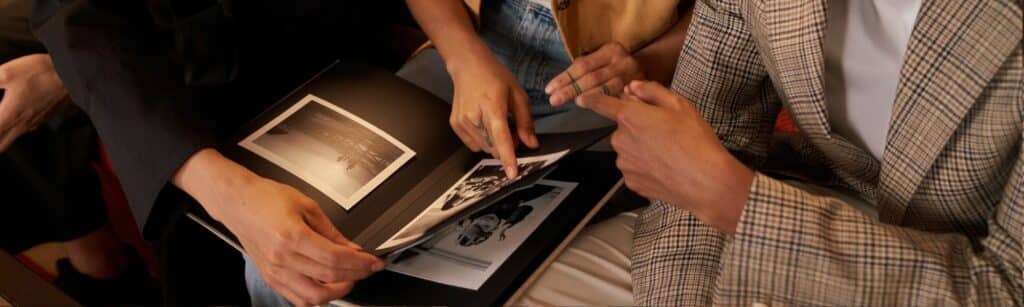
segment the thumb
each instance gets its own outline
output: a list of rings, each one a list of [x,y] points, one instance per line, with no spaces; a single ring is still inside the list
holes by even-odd
[[[305,215],[305,219],[307,223],[312,229],[332,242],[358,250],[362,250],[362,247],[350,241],[340,233],[328,217],[323,212],[318,206],[309,211]]]
[[[511,110],[515,121],[518,138],[520,140],[529,147],[535,149],[539,147],[539,142],[536,136],[532,117],[529,106],[529,100],[522,91],[517,90],[512,92],[512,103]]]
[[[606,118],[617,121],[624,105],[625,101],[615,97],[608,96],[598,93],[593,93],[591,94],[586,94],[577,98],[577,104],[581,107],[593,111]]]
[[[677,110],[681,109],[683,103],[690,103],[687,99],[682,96],[675,93],[656,82],[650,81],[632,81],[627,87],[628,93],[646,103],[656,106],[669,108]]]

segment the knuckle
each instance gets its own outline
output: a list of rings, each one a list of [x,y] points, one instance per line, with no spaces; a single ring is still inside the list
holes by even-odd
[[[296,204],[301,208],[307,210],[312,210],[319,209],[319,207],[317,203],[313,200],[307,197],[303,196],[296,201]]]
[[[342,297],[350,293],[352,290],[354,286],[354,283],[347,283],[343,289],[341,289],[340,296]]]
[[[640,192],[636,190],[638,187],[635,181],[630,177],[624,177],[624,182],[627,187],[628,188],[633,191],[636,192]]]
[[[623,110],[615,115],[616,119],[617,122],[622,123],[628,123],[632,116],[629,116],[630,112],[627,112],[625,108],[623,108]]]
[[[588,57],[584,57],[579,59],[576,61],[576,66],[580,68],[582,70],[588,70],[591,65],[591,61]]]
[[[279,265],[283,264],[285,260],[284,252],[278,249],[275,249],[266,254],[265,259],[266,257],[267,262],[272,265]]]
[[[620,157],[621,158],[617,158],[615,162],[616,168],[620,169],[620,170],[624,168],[625,164],[625,160]]]
[[[345,263],[347,260],[345,256],[339,253],[335,252],[328,254],[326,261],[336,264]]]
[[[0,82],[3,82],[8,81],[13,77],[10,65],[0,65]]]
[[[612,50],[620,54],[624,54],[628,52],[624,45],[617,41],[614,41],[610,43]]]
[[[337,282],[345,280],[346,280],[350,277],[344,272],[343,272],[336,270],[328,270],[327,278],[330,280],[326,280],[324,281]]]
[[[289,250],[292,246],[299,238],[299,232],[293,228],[287,228],[274,233],[272,236],[271,246],[272,246],[274,252],[278,252],[282,251]]]
[[[284,246],[289,246],[290,243],[295,241],[301,238],[302,230],[298,227],[291,227],[281,232],[280,238],[283,239],[280,243]]]
[[[614,133],[610,138],[609,142],[613,148],[621,148],[622,142],[622,137],[621,133]],[[620,158],[621,159],[617,159],[617,162],[622,159]]]
[[[683,106],[688,104],[689,102],[686,98],[680,95],[673,95],[673,101],[680,106]]]
[[[622,60],[622,62],[627,68],[634,69],[639,67],[639,62],[634,57],[630,56],[625,56]]]
[[[467,113],[464,113],[459,116],[460,123],[466,127],[469,127],[474,125],[473,119],[471,115]]]
[[[308,299],[310,301],[310,305],[321,305],[326,303],[333,299],[332,294],[327,291],[320,290],[312,293]]]
[[[617,92],[622,90],[623,79],[619,76],[616,76],[612,78],[607,82],[610,90]]]
[[[525,105],[529,105],[529,97],[526,93],[524,89],[520,88],[516,88],[518,89],[514,90],[513,94],[516,99],[515,103],[517,103]]]
[[[322,295],[318,293],[309,293],[307,294],[300,295],[301,305],[302,306],[313,306],[318,305],[318,298]]]

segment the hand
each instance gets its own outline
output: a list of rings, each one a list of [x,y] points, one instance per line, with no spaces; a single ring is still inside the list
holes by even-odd
[[[519,174],[515,155],[516,139],[512,137],[507,118],[510,110],[516,123],[516,135],[519,141],[532,148],[537,148],[539,143],[535,135],[527,96],[512,74],[492,55],[480,56],[475,62],[451,68],[455,89],[450,124],[461,140],[474,152],[484,151],[501,160],[506,174],[510,178],[514,178]]]
[[[34,54],[21,57],[0,65],[0,89],[6,90],[0,103],[0,152],[4,151],[20,136],[35,129],[45,121],[51,111],[63,101],[67,93],[61,80],[54,69],[50,56],[45,54]]]
[[[315,202],[293,188],[255,175],[211,149],[204,149],[189,159],[174,177],[174,183],[196,198],[207,210],[213,218],[223,223],[238,239],[262,276],[271,287],[295,305],[302,306],[322,304],[345,295],[351,290],[355,282],[383,269],[384,263],[379,259],[365,252],[357,245],[349,241],[337,230]]]
[[[597,94],[583,96],[576,100],[580,106],[594,111],[617,122],[618,128],[611,137],[611,144],[618,155],[616,165],[623,173],[625,184],[634,191],[646,197],[666,201],[673,205],[689,211],[709,225],[730,234],[734,233],[745,205],[754,176],[753,172],[731,155],[719,141],[713,129],[702,117],[689,100],[668,90],[656,82],[642,81],[633,81],[624,89],[626,99]]]
[[[559,106],[581,95],[598,92],[611,96],[616,96],[620,95],[624,86],[631,81],[645,79],[644,74],[637,60],[619,42],[612,42],[604,45],[596,51],[588,55],[576,59],[568,69],[551,80],[545,88],[545,92],[550,95],[550,103],[554,106]]]

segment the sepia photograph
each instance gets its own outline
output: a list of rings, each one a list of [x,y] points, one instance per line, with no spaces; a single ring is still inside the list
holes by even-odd
[[[494,159],[485,159],[481,161],[407,225],[397,233],[378,247],[378,250],[385,249],[413,242],[433,227],[467,207],[528,175],[554,163],[565,155],[569,151],[560,152],[546,155],[518,158],[519,176],[513,179],[507,178],[502,169],[501,161]]]
[[[542,180],[535,185],[512,193],[491,205],[461,220],[457,224],[427,241],[407,250],[389,264],[388,270],[444,284],[472,290],[478,290],[504,262],[537,228],[571,192],[577,184],[569,182]]]
[[[350,209],[414,156],[415,152],[382,130],[337,106],[312,95],[309,95],[243,140],[239,145],[288,171],[322,192],[346,210]]]

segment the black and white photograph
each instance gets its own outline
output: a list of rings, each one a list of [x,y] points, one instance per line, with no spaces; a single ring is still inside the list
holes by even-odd
[[[501,165],[484,165],[477,169],[469,178],[459,185],[453,190],[446,193],[446,198],[441,210],[446,211],[459,208],[461,206],[495,192],[511,180],[506,175]],[[544,161],[535,161],[537,162],[523,163],[519,165],[520,171],[524,173],[530,173],[544,166]]]
[[[472,290],[478,290],[504,262],[536,229],[578,184],[569,182],[543,180],[528,188],[512,193],[484,209],[465,218],[452,227],[429,240],[407,250],[389,264],[388,270],[444,284]]]
[[[325,194],[346,210],[350,209],[415,155],[412,150],[382,130],[339,107],[313,95],[308,95],[238,144],[293,174]]]
[[[563,151],[556,153],[538,156],[518,158],[519,176],[513,179],[507,178],[502,168],[501,161],[494,159],[485,159],[481,161],[414,219],[388,240],[381,244],[377,249],[385,249],[412,242],[421,237],[428,230],[448,218],[456,214],[465,208],[530,174],[552,164],[569,152]]]

